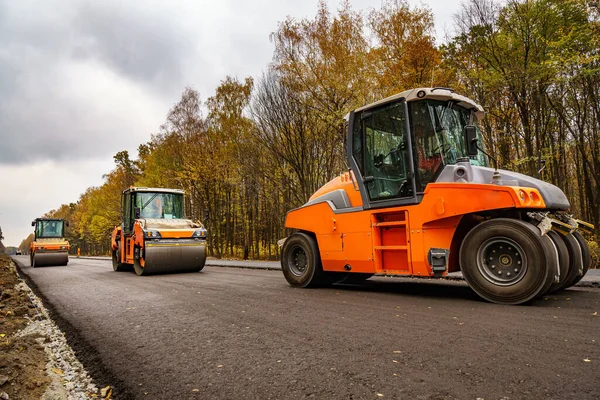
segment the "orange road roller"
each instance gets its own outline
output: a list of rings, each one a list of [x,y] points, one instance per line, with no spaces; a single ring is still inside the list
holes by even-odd
[[[49,266],[63,266],[68,264],[68,254],[70,247],[69,242],[64,238],[66,229],[68,222],[62,219],[46,218],[38,218],[32,222],[32,226],[35,227],[34,238],[30,245],[30,264],[32,267]]]
[[[137,275],[182,272],[200,272],[205,265],[207,232],[202,223],[193,221],[184,217],[184,191],[176,189],[131,187],[123,191],[121,201],[121,224],[113,230],[111,240],[113,270],[117,271],[134,270]]]
[[[348,134],[346,147],[349,170],[321,187],[304,205],[287,213],[285,226],[295,232],[283,241],[281,264],[284,276],[292,287],[305,287],[362,281],[374,275],[441,277],[460,270],[468,284],[482,299],[501,304],[521,304],[548,293],[574,285],[582,278],[591,264],[590,250],[580,231],[592,233],[594,227],[569,215],[570,204],[563,192],[556,186],[523,174],[489,167],[489,156],[484,152],[478,123],[484,114],[482,107],[473,101],[446,88],[418,88],[403,92],[360,108],[347,115]]]

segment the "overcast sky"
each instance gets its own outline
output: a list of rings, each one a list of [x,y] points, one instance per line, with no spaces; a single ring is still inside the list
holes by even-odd
[[[273,47],[268,37],[287,16],[297,19],[316,16],[317,0],[65,0],[0,0],[0,223],[5,237],[4,244],[16,246],[32,231],[30,221],[63,203],[75,202],[88,187],[103,184],[102,175],[113,169],[112,155],[125,148],[135,155],[138,144],[146,142],[164,120],[169,109],[177,100],[186,85],[198,89],[204,101],[211,95],[222,79],[229,75],[242,79],[247,76],[258,77],[271,60]],[[438,39],[452,27],[452,16],[460,8],[461,0],[409,0],[410,5],[427,5],[434,11]],[[356,11],[381,6],[381,0],[349,0]],[[330,9],[335,10],[340,2],[329,0]]]

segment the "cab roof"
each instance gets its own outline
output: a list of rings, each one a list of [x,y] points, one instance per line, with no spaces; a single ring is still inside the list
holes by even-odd
[[[138,187],[129,187],[123,191],[123,194],[131,192],[145,192],[156,193],[160,193],[185,194],[184,190],[178,189],[160,188]]]
[[[472,100],[464,96],[454,93],[453,89],[445,88],[420,88],[410,89],[356,109],[355,112],[366,110],[398,99],[405,98],[407,102],[415,101],[416,100],[429,99],[445,101],[451,100],[456,101],[458,105],[470,110],[473,109],[478,120],[484,116],[484,111],[482,107]]]

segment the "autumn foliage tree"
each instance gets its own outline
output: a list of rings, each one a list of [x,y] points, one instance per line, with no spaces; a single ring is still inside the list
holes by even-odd
[[[574,212],[596,224],[600,223],[597,204],[600,199],[599,150],[600,132],[598,107],[600,70],[600,38],[597,6],[583,0],[564,0],[509,1],[504,3],[488,0],[470,0],[463,5],[463,9],[456,19],[457,36],[443,47],[446,63],[454,69],[461,90],[482,104],[489,114],[483,123],[487,147],[504,167],[547,179],[563,189],[571,201]],[[547,168],[539,172],[544,162]]]
[[[487,151],[504,167],[548,180],[562,188],[570,199],[574,213],[600,226],[600,23],[597,3],[582,0],[465,0],[454,24],[455,35],[441,45],[436,42],[433,13],[425,6],[413,7],[405,0],[384,0],[380,7],[356,12],[345,0],[334,13],[320,0],[315,17],[299,19],[285,18],[270,37],[274,49],[272,61],[259,79],[225,77],[205,102],[194,88],[185,88],[179,101],[168,111],[165,122],[149,140],[139,146],[137,158],[131,159],[127,150],[114,155],[115,168],[106,175],[103,186],[88,189],[77,202],[48,213],[71,220],[70,239],[88,253],[107,253],[110,229],[119,222],[120,191],[131,185],[179,188],[186,190],[188,218],[202,220],[208,211],[209,254],[216,257],[277,258],[279,249],[275,242],[288,234],[283,227],[285,212],[306,202],[315,190],[345,169],[345,115],[352,109],[416,86],[449,86],[481,103],[488,113],[481,126]]]

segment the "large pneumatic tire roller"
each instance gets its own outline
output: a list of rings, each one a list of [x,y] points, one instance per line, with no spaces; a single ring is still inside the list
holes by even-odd
[[[44,253],[34,252],[31,257],[31,266],[35,268],[36,267],[49,266],[64,266],[68,264],[68,252],[52,252]]]
[[[490,158],[482,147],[482,129],[477,127],[485,114],[481,105],[445,87],[421,87],[407,90],[350,111],[344,118],[347,126],[346,151],[348,170],[323,185],[302,205],[287,212],[284,227],[295,232],[279,243],[282,247],[281,263],[284,276],[291,286],[304,287],[334,283],[346,283],[368,278],[371,274],[409,277],[442,277],[461,271],[470,287],[482,298],[490,302],[515,305],[529,302],[546,294],[572,285],[582,278],[591,264],[588,246],[580,233],[594,234],[594,226],[569,214],[571,206],[565,193],[555,185],[517,172],[490,166]]]
[[[204,243],[200,244],[192,243],[168,244],[152,244],[148,243],[142,248],[138,246],[134,251],[134,268],[137,275],[146,275],[170,273],[193,272],[200,272],[204,267],[206,259],[206,246]]]

